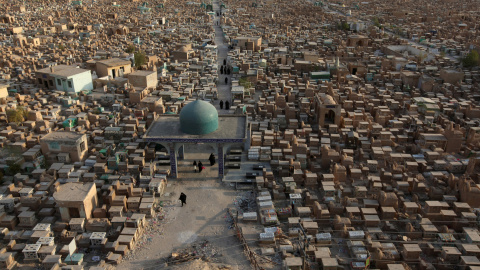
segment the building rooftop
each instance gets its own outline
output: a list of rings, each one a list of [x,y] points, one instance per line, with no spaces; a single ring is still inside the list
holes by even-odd
[[[50,67],[41,69],[36,72],[43,73],[45,73],[58,76],[65,77],[69,77],[78,74],[86,72],[90,72],[90,70],[84,69],[79,68],[75,66],[63,65],[58,65],[53,67],[53,72]]]
[[[61,185],[59,190],[53,194],[54,199],[57,201],[62,201],[80,202],[84,201],[91,189],[96,189],[96,187],[95,183],[85,183],[87,184],[79,183],[67,183],[63,185]]]
[[[208,134],[196,135],[187,134],[180,129],[179,115],[160,115],[149,129],[144,137],[145,140],[150,141],[155,141],[156,139],[165,140],[187,140],[210,139],[233,139],[240,140],[246,138],[246,124],[247,120],[245,116],[227,115],[218,115],[218,129]]]
[[[117,58],[109,58],[111,59],[101,60],[96,62],[107,66],[108,67],[113,67],[125,65],[129,65],[132,63],[128,60],[125,60]]]
[[[136,71],[131,73],[127,76],[147,76],[158,72],[154,71],[144,70],[138,70]]]
[[[69,140],[76,141],[80,139],[80,138],[84,136],[84,134],[82,134],[74,132],[60,131],[55,131],[57,132],[52,132],[42,137],[42,140],[47,141]]]

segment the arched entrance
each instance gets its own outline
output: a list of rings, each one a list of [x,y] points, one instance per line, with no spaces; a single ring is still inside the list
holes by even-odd
[[[155,173],[159,173],[163,171],[167,171],[170,170],[170,150],[167,144],[163,143],[164,144],[160,143],[153,142],[146,144],[146,149],[150,149],[153,150],[153,158],[151,155],[151,162],[155,163]]]
[[[177,169],[177,179],[196,179],[217,178],[219,177],[218,158],[218,148],[216,144],[206,143],[189,143],[185,144],[181,144],[176,146]],[[215,163],[212,167],[210,164],[209,158],[212,153],[215,157]],[[199,172],[199,161],[205,169],[201,172]],[[194,171],[193,163],[195,160],[197,163],[197,172]]]
[[[328,110],[328,111],[325,115],[325,122],[324,120],[325,125],[334,124],[335,122],[335,112],[332,110]]]
[[[197,100],[188,104],[182,108],[180,115],[163,115],[159,117],[151,124],[143,138],[144,142],[156,142],[168,145],[169,150],[170,172],[170,178],[188,178],[207,177],[223,179],[225,174],[224,169],[224,148],[230,144],[244,144],[248,139],[248,131],[247,120],[245,116],[227,115],[218,116],[217,109],[210,104],[204,101]],[[202,162],[208,170],[203,177],[202,174],[195,174],[193,166],[193,160]],[[213,153],[217,163],[212,166],[210,166],[209,157]]]

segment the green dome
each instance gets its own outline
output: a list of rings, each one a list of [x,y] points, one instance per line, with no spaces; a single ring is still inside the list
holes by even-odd
[[[180,114],[180,127],[182,132],[193,135],[199,135],[208,134],[218,129],[218,113],[216,108],[211,104],[207,102],[199,100],[190,103],[181,109]]]

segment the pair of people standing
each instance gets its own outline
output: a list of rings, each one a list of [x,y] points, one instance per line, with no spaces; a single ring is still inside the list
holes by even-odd
[[[202,172],[203,168],[204,170],[205,168],[200,160],[199,162],[198,160],[198,164],[197,161],[195,161],[193,162],[194,170],[196,173],[197,171],[197,164],[198,166],[198,171],[199,173]]]
[[[223,64],[220,68],[220,74],[230,75],[231,71],[231,67],[228,67],[224,65]]]
[[[229,101],[226,101],[225,104],[225,109],[228,110],[229,110],[230,106],[230,105]],[[224,103],[222,99],[219,104],[220,105],[220,109],[224,109],[223,108]]]
[[[196,173],[197,171],[197,164],[198,166],[198,172],[201,173],[203,169],[205,169],[201,161],[195,161],[193,162],[194,170]],[[215,165],[215,156],[212,152],[209,158],[210,164],[211,166]]]

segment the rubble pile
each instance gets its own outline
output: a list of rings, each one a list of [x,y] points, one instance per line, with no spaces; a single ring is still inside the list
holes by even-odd
[[[205,262],[211,262],[215,263],[217,258],[222,256],[222,254],[218,252],[215,247],[206,240],[203,241],[197,242],[192,244],[187,248],[182,249],[172,253],[169,257],[165,259],[166,266],[167,265],[181,264],[193,260],[201,260]]]

